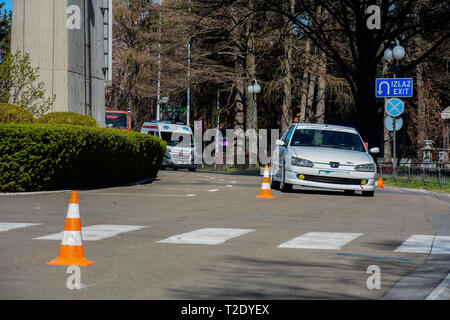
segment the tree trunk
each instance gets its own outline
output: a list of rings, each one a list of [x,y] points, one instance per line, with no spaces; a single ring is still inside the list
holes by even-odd
[[[357,128],[362,138],[372,146],[379,145],[382,141],[381,137],[382,133],[378,119],[377,108],[377,103],[375,95],[375,84],[377,65],[375,52],[373,35],[369,31],[364,21],[357,20],[357,28],[360,29],[357,40],[358,44],[357,49],[359,58],[356,67],[354,95],[356,113],[354,121],[358,124]]]
[[[383,152],[384,156],[383,158],[383,162],[388,163],[390,163],[392,159],[392,155],[391,132],[385,127],[383,122],[383,142],[384,140],[383,147]],[[389,67],[385,60],[382,61],[384,61],[383,65],[383,69],[382,73],[383,77],[387,75],[388,73],[388,67]],[[388,115],[384,108],[383,107],[384,118]],[[385,99],[384,98],[385,104],[387,99]]]
[[[293,119],[292,110],[292,74],[291,67],[293,60],[293,48],[292,46],[293,36],[290,34],[286,36],[284,43],[284,74],[283,89],[284,93],[283,98],[282,112],[281,123],[281,129],[283,133],[287,130]],[[289,3],[290,8],[289,9],[291,14],[295,14],[295,0],[290,0]],[[293,23],[286,18],[284,19],[287,24],[287,28],[293,32]]]
[[[327,85],[325,77],[327,73],[327,58],[326,53],[322,51],[323,52],[319,52],[318,78],[317,99],[317,104],[315,116],[317,123],[325,124],[326,98],[326,85]],[[322,23],[327,20],[328,16],[327,11],[320,7],[318,9],[320,19]]]
[[[235,107],[234,129],[235,133],[240,134],[244,132],[246,128],[245,117],[245,89],[246,87],[244,82],[245,62],[245,53],[241,52],[241,36],[244,31],[240,25],[233,25],[232,41],[234,49],[234,72],[236,76],[234,83],[234,109]],[[238,161],[233,163],[236,165],[243,156],[245,163],[245,139],[238,138],[231,144],[236,146],[236,153],[234,158]],[[238,13],[234,12],[233,21],[239,21]]]
[[[305,50],[305,58],[306,62],[305,65],[305,69],[303,73],[302,84],[301,101],[300,122],[305,122],[306,120],[307,99],[308,95],[309,72],[308,72],[307,68],[310,67],[311,57],[311,41],[309,37],[306,39]],[[309,27],[312,24],[311,19],[309,19],[308,24]]]
[[[375,86],[375,76],[376,78],[375,66],[369,66],[369,65],[359,70],[356,83],[356,91],[355,103],[357,112],[356,114],[357,118],[356,119],[358,124],[357,128],[364,141],[369,143],[369,145],[377,145],[380,143],[378,134],[377,107],[374,90]]]
[[[418,118],[418,124],[417,131],[418,135],[417,146],[417,156],[420,161],[421,158],[421,150],[420,148],[424,146],[424,140],[427,140],[426,133],[426,112],[425,114],[426,105],[424,99],[424,92],[423,69],[423,65],[419,64],[416,68],[417,94],[417,102],[418,110],[417,114]]]
[[[321,66],[321,70],[319,73],[318,85],[317,98],[318,100],[316,112],[316,117],[317,123],[325,124],[325,113],[326,91],[326,81],[324,77],[327,71],[326,60],[326,54],[322,52],[320,55],[321,56],[320,61]]]
[[[255,47],[254,43],[255,41],[254,37],[253,24],[253,17],[251,16],[247,19],[246,26],[246,30],[245,34],[247,39],[246,66],[246,71],[249,78],[253,80],[256,76],[256,67],[255,52],[254,54]],[[251,128],[256,129],[257,117],[257,106],[256,95],[251,94],[247,93],[247,110],[246,117],[247,129]],[[249,0],[249,7],[253,9],[253,0]],[[246,89],[250,83],[244,86],[246,91]]]

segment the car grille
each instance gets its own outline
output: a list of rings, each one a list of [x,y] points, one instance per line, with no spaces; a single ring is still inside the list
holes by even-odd
[[[308,175],[304,175],[304,181],[320,182],[325,183],[335,184],[350,185],[361,185],[361,183],[362,179],[352,179],[348,178],[330,177],[322,176]]]

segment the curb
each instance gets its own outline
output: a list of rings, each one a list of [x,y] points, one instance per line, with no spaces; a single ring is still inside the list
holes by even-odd
[[[386,187],[385,185],[385,189],[390,190],[402,191],[415,193],[419,193],[429,195],[444,197],[446,197],[450,198],[450,193],[445,193],[435,192],[423,189],[405,188],[398,187],[392,186],[387,185]]]
[[[32,192],[28,192],[8,193],[0,192],[0,196],[21,196],[42,195],[53,194],[64,193],[74,191],[72,190],[56,190],[54,191],[46,191]],[[140,181],[126,184],[110,186],[104,186],[92,188],[75,189],[73,190],[80,191],[97,190],[101,189],[105,189],[123,187],[138,185],[143,184],[151,183],[157,179],[155,178],[149,178]]]
[[[252,176],[261,176],[261,175],[260,171],[248,171],[250,172],[244,171],[229,172],[225,172],[209,171],[197,170],[197,173],[217,174],[231,175],[235,175]],[[264,168],[263,169],[264,171]]]

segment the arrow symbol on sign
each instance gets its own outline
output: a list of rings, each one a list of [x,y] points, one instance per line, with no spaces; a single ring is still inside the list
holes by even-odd
[[[391,94],[390,93],[390,86],[388,82],[387,81],[383,81],[379,84],[378,93],[380,95],[384,92],[381,89],[382,85],[385,84],[386,84],[388,90],[387,91],[387,95]]]

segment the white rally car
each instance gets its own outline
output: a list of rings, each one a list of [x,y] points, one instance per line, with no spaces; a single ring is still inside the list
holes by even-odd
[[[281,140],[277,140],[277,147],[271,161],[271,180],[272,188],[279,189],[283,192],[290,191],[294,185],[310,187],[345,190],[348,194],[360,190],[364,196],[373,197],[376,186],[376,163],[369,153],[379,153],[379,148],[373,148],[369,152],[356,129],[348,127],[319,124],[297,123],[292,125],[284,134]]]

